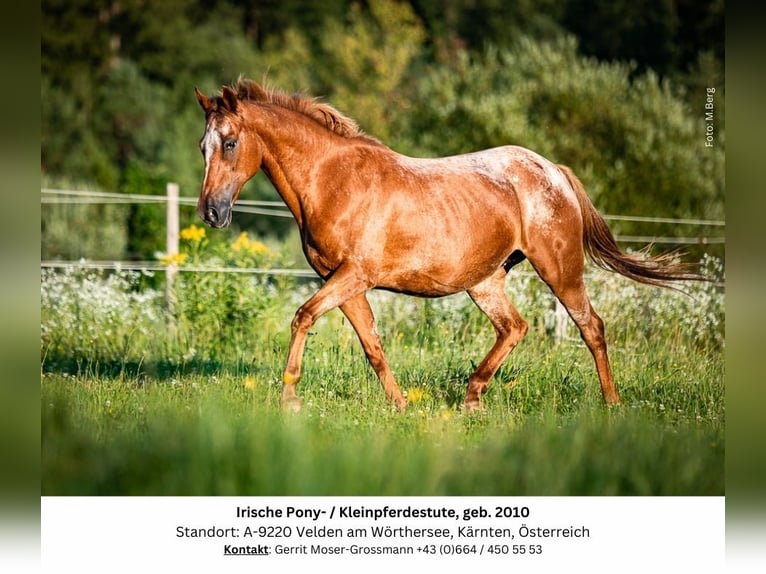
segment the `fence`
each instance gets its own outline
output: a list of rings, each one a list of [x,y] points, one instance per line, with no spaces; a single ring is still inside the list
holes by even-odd
[[[179,206],[194,206],[197,202],[196,198],[180,196],[178,184],[168,182],[165,195],[148,195],[76,190],[41,189],[41,204],[166,204],[166,252],[170,254],[179,253]],[[172,289],[173,279],[180,269],[174,265],[163,265],[155,261],[41,261],[41,267],[60,268],[75,265],[82,267],[98,269],[118,269],[152,271],[165,271],[167,280],[168,300],[172,300]],[[725,237],[716,236],[663,237],[617,235],[616,240],[622,243],[694,245],[725,244]],[[605,220],[669,224],[719,228],[725,227],[725,222],[716,220],[688,219],[615,215],[604,215]],[[234,207],[235,211],[274,217],[292,218],[292,215],[280,201],[239,200]],[[196,266],[183,266],[183,272],[216,272],[282,275],[286,274],[304,277],[314,277],[315,273],[306,269],[249,269]]]
[[[194,198],[180,196],[178,184],[168,182],[165,196],[54,189],[41,189],[41,204],[166,204],[166,253],[171,254],[179,253],[179,210],[181,205],[194,206],[198,200]],[[174,264],[163,265],[156,261],[41,261],[41,268],[64,268],[72,266],[91,269],[156,271],[165,272],[166,282],[166,301],[171,312],[176,303],[173,281],[180,270],[187,272],[247,273],[251,274],[288,275],[303,277],[317,277],[310,269],[268,269],[228,267],[184,266],[181,270]],[[617,236],[616,240],[622,243],[700,245],[725,244],[725,238],[720,236],[675,237],[635,236]],[[713,220],[611,215],[604,215],[605,220],[683,225],[718,228],[726,227],[724,221]],[[271,201],[239,200],[234,207],[235,211],[274,217],[292,218],[292,214],[287,210],[282,202]],[[567,314],[563,306],[556,299],[556,319],[555,338],[560,341],[564,336]]]

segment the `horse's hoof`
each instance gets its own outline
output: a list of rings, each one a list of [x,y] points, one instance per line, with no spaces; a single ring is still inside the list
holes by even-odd
[[[282,408],[285,412],[291,412],[296,413],[301,410],[301,400],[297,397],[290,397],[286,398],[283,398],[281,402]]]
[[[620,404],[620,396],[615,392],[604,396],[604,403],[608,406],[616,406]]]
[[[396,407],[399,412],[405,412],[407,407],[407,400],[403,397],[399,398],[394,401]]]
[[[468,400],[464,401],[463,406],[463,411],[468,414],[479,414],[484,411],[484,409],[479,399],[474,400]]]

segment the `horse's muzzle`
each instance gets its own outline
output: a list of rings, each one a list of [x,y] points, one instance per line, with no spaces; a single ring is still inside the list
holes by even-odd
[[[231,207],[228,203],[222,202],[217,203],[212,201],[201,207],[199,213],[204,222],[212,227],[217,228],[222,228],[227,226],[230,224],[232,217],[232,212]]]

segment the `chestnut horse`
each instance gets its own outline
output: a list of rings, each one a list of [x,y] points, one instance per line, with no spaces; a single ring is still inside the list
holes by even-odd
[[[199,145],[206,164],[197,210],[204,222],[218,229],[231,223],[233,207],[245,183],[262,168],[297,221],[306,259],[325,283],[294,315],[282,391],[282,405],[297,410],[301,405],[295,389],[301,375],[301,364],[308,331],[319,317],[338,306],[351,324],[389,399],[401,410],[407,405],[385,358],[366,291],[375,288],[424,297],[439,297],[465,291],[488,317],[496,332],[496,342],[469,379],[463,405],[468,409],[480,408],[480,398],[497,370],[529,328],[506,294],[504,278],[511,267],[526,259],[565,307],[594,358],[604,401],[611,404],[620,402],[607,354],[603,322],[591,306],[584,284],[584,253],[600,266],[643,283],[665,286],[668,281],[699,278],[668,255],[648,257],[623,253],[574,174],[567,167],[553,163],[528,149],[511,145],[445,158],[417,159],[401,155],[360,131],[355,122],[330,106],[307,97],[266,89],[252,81],[240,79],[235,87],[226,86],[211,99],[195,88],[196,96],[206,116],[206,128]]]

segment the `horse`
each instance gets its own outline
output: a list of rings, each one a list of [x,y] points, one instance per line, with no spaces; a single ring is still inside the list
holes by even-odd
[[[607,352],[604,323],[589,301],[584,282],[585,254],[598,266],[645,284],[667,287],[676,281],[700,278],[672,252],[649,257],[647,251],[630,254],[621,251],[604,220],[589,199],[580,181],[568,167],[556,164],[527,148],[511,145],[442,158],[413,158],[396,152],[361,130],[355,121],[319,99],[269,88],[242,77],[210,98],[195,87],[196,98],[205,114],[205,130],[199,144],[206,165],[196,212],[212,228],[224,228],[232,222],[232,208],[246,182],[262,169],[296,220],[306,260],[324,283],[294,314],[280,401],[287,410],[300,410],[301,401],[296,392],[307,335],[313,324],[327,312],[338,307],[352,326],[388,400],[402,411],[407,403],[389,367],[366,294],[371,288],[430,298],[466,292],[495,328],[496,342],[468,380],[463,403],[468,412],[480,409],[491,378],[528,331],[528,324],[512,304],[505,290],[506,273],[525,258],[564,306],[593,357],[605,404],[620,403]]]

